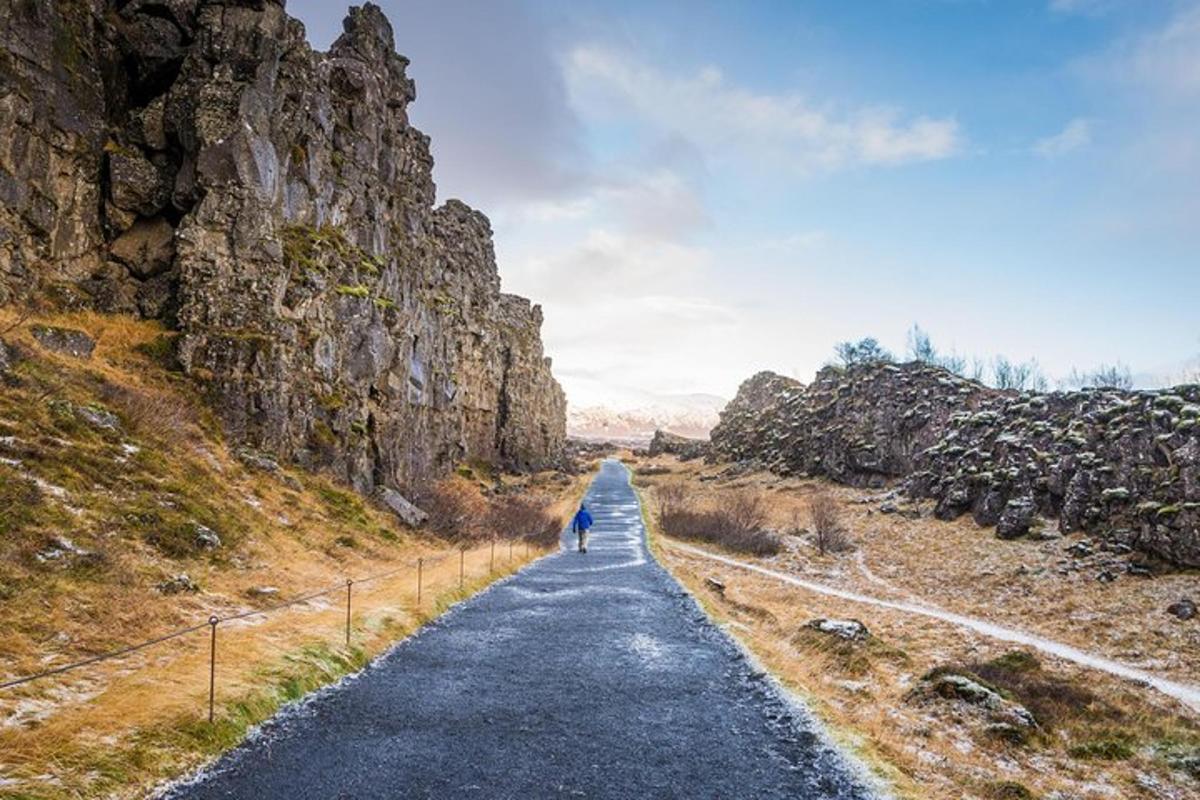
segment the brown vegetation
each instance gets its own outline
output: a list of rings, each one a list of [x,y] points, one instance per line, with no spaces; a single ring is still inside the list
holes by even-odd
[[[834,497],[827,492],[817,492],[809,499],[809,515],[818,552],[822,554],[842,552],[852,548],[841,516],[840,506]]]
[[[711,543],[739,552],[762,556],[776,555],[783,548],[779,535],[765,529],[766,506],[762,495],[751,491],[731,493],[719,507],[697,509],[682,484],[665,484],[656,496],[658,525],[667,534],[678,538]]]

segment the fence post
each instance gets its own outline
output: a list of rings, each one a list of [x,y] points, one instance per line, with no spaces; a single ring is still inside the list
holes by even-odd
[[[460,548],[460,590],[464,589],[465,565],[465,555],[466,549],[465,546]]]
[[[212,724],[215,718],[215,665],[217,626],[220,620],[214,615],[209,618],[209,624],[211,629],[210,650],[210,670],[208,722]]]
[[[491,551],[489,567],[489,572],[494,572],[495,548],[496,543],[494,537],[491,541]]]
[[[423,558],[418,558],[418,565],[417,588],[417,605],[419,608],[421,604],[423,569]]]
[[[346,579],[346,610],[345,633],[345,638],[347,649],[350,645],[351,637],[351,596],[353,581],[352,579]]]

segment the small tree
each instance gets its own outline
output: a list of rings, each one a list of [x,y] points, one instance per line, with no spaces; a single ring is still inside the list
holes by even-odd
[[[992,371],[992,383],[996,388],[1004,390],[1027,391],[1045,391],[1048,387],[1048,381],[1034,358],[1025,362],[1013,362],[1003,356],[998,356],[993,360]]]
[[[722,503],[724,514],[734,529],[740,532],[751,532],[763,529],[767,520],[767,508],[762,493],[743,488],[729,494]]]
[[[1081,373],[1073,368],[1068,378],[1063,382],[1066,386],[1074,388],[1095,388],[1128,389],[1133,388],[1133,377],[1129,367],[1118,362],[1112,365],[1102,364],[1092,371]]]
[[[820,491],[811,498],[809,505],[809,515],[818,551],[822,554],[841,552],[850,548],[850,542],[841,519],[841,510],[834,496],[825,491]]]
[[[910,360],[918,361],[943,368],[960,375],[966,374],[966,359],[954,353],[941,353],[933,343],[930,336],[919,325],[915,324],[910,329],[907,336],[907,354]]]
[[[887,363],[894,363],[894,357],[889,351],[882,347],[874,337],[867,337],[854,342],[845,341],[835,345],[835,355],[843,366],[847,367],[858,364]]]

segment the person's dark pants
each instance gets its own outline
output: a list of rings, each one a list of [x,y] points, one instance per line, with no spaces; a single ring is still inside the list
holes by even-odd
[[[584,528],[579,528],[577,532],[578,534],[578,544],[579,552],[583,553],[587,553],[588,530]]]

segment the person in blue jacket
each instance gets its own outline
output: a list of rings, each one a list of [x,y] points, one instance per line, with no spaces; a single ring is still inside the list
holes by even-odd
[[[572,524],[572,529],[578,536],[578,548],[580,553],[587,553],[588,532],[593,523],[593,517],[582,503],[574,518]]]

